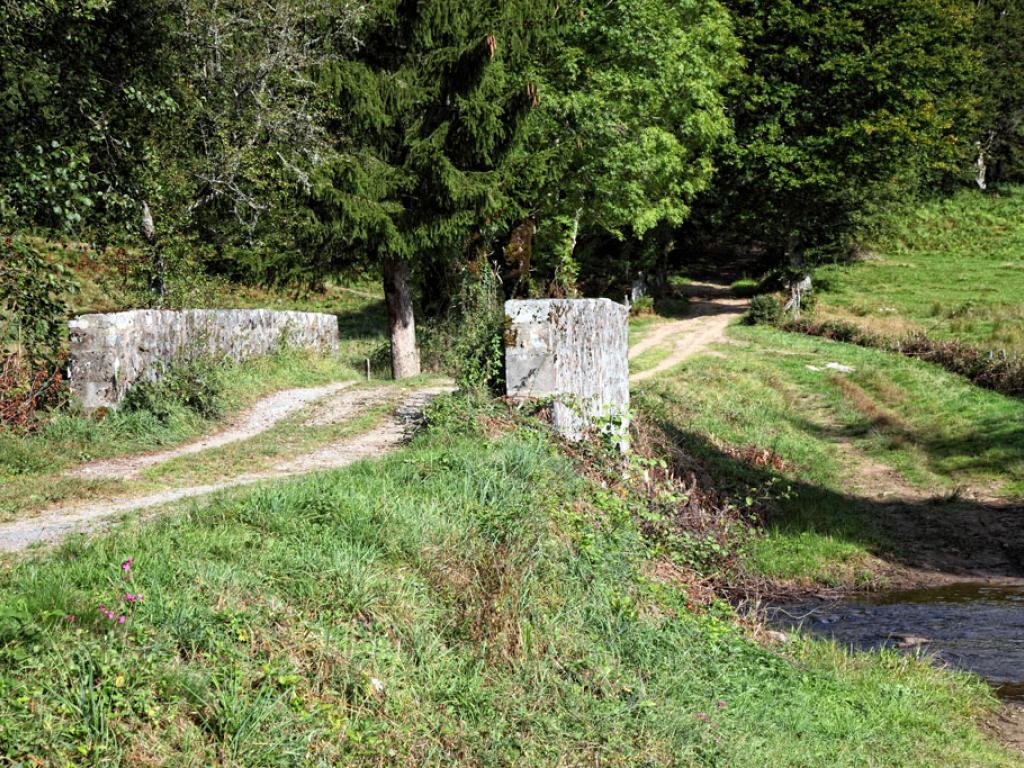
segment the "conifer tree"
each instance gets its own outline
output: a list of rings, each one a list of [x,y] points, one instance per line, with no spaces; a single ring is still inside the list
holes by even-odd
[[[537,84],[530,79],[530,62],[557,26],[558,6],[553,0],[392,0],[379,4],[364,33],[363,44],[357,54],[338,59],[324,69],[323,80],[332,108],[330,131],[337,139],[334,156],[321,168],[310,199],[315,221],[309,236],[318,271],[325,272],[360,264],[381,270],[388,314],[394,376],[400,378],[419,374],[412,295],[413,272],[424,259],[461,254],[484,230],[493,229],[508,215],[509,156],[519,142],[522,120],[538,102]]]

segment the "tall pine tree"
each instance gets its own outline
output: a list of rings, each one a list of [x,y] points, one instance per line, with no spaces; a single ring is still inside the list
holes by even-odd
[[[324,273],[360,264],[381,269],[388,314],[394,376],[399,379],[420,373],[412,295],[414,270],[428,258],[458,256],[509,215],[510,156],[520,137],[522,120],[539,101],[537,86],[530,76],[530,63],[557,29],[559,12],[555,0],[390,0],[380,4],[363,34],[363,44],[356,55],[337,60],[324,69],[323,80],[332,105],[331,134],[337,137],[334,156],[322,168],[314,184],[310,205],[315,215],[310,237],[317,272]]]

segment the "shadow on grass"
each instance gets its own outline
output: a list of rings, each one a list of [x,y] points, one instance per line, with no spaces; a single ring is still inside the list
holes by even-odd
[[[792,425],[808,434],[827,441],[840,442],[866,437],[874,431],[892,443],[892,447],[912,446],[919,451],[927,468],[938,474],[948,473],[951,467],[960,472],[1006,478],[1008,467],[1024,464],[1024,426],[1013,425],[1001,418],[982,419],[968,432],[952,435],[940,431],[915,428],[901,422],[880,418],[867,418],[851,424],[821,424],[810,420],[797,418],[789,420]],[[1010,482],[1020,481],[1019,476],[1013,475]]]
[[[340,337],[343,340],[364,340],[371,341],[383,337],[386,329],[386,321],[387,317],[385,304],[383,300],[368,303],[353,311],[345,311],[335,313],[338,320]]]
[[[773,481],[778,486],[791,488],[789,497],[775,502],[763,524],[784,534],[816,533],[859,545],[876,556],[911,567],[968,576],[1024,578],[1024,504],[985,502],[951,496],[922,499],[878,499],[840,492],[741,461],[725,453],[699,434],[683,431],[664,418],[654,420],[684,452],[702,462],[721,490],[744,494],[752,487],[766,487]]]

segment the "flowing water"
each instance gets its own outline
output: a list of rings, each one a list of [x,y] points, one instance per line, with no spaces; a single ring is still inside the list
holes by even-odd
[[[968,583],[934,588],[856,596],[839,601],[810,600],[771,606],[768,610],[768,622],[776,628],[789,630],[798,627],[812,634],[830,638],[861,651],[889,647],[932,656],[937,663],[971,671],[988,680],[1004,699],[1024,701],[1024,586],[1002,586]]]

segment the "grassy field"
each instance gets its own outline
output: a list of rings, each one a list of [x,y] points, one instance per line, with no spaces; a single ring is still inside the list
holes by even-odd
[[[1019,498],[1024,491],[1024,402],[980,389],[936,367],[883,352],[783,332],[769,328],[736,326],[730,332],[732,343],[718,347],[722,357],[706,356],[689,361],[637,393],[638,407],[669,428],[690,452],[709,461],[719,482],[735,487],[737,496],[765,497],[774,511],[767,534],[752,544],[748,566],[768,576],[810,580],[832,584],[868,583],[880,565],[873,555],[887,548],[870,525],[870,516],[879,512],[859,500],[869,492],[872,478],[864,475],[866,466],[882,466],[927,496],[942,497],[965,485],[996,497]],[[827,369],[829,362],[853,368],[849,374]],[[754,465],[743,456],[768,460]]]
[[[231,494],[142,525],[132,522],[101,536],[69,542],[60,551],[6,564],[0,572],[0,750],[12,764],[68,766],[527,765],[859,766],[1012,765],[1012,758],[981,733],[974,720],[995,706],[984,685],[893,653],[852,656],[830,645],[800,641],[772,651],[753,643],[725,605],[694,611],[681,584],[649,576],[646,545],[621,507],[580,477],[542,433],[526,428],[485,438],[452,403],[436,407],[430,431],[387,460],[246,493]]]
[[[819,315],[849,320],[874,331],[895,335],[918,330],[939,338],[958,338],[985,348],[1024,353],[1024,187],[1005,187],[987,194],[968,189],[951,198],[926,204],[893,220],[891,233],[884,237],[861,262],[819,269]]]

